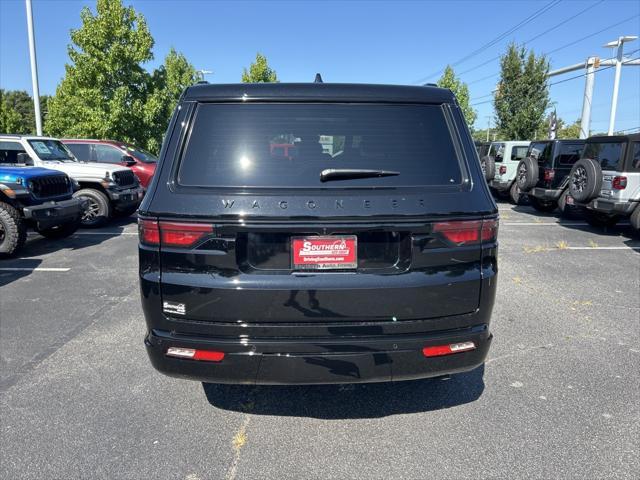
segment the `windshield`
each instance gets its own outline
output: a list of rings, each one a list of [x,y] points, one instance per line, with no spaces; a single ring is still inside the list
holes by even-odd
[[[157,157],[150,153],[144,150],[134,147],[130,145],[120,145],[125,150],[132,156],[136,159],[144,163],[154,163],[158,161]]]
[[[461,169],[442,106],[436,105],[290,104],[202,104],[197,109],[190,138],[182,158],[178,174],[179,183],[186,186],[314,187],[362,187],[432,185],[453,185],[462,183]],[[331,174],[333,180],[329,185],[322,182],[321,173],[327,169],[350,170],[348,174]],[[395,175],[354,174],[353,170],[393,171]]]
[[[40,139],[36,140],[28,140],[28,142],[41,160],[46,161],[76,161],[76,160],[72,153],[58,140],[51,140]]]

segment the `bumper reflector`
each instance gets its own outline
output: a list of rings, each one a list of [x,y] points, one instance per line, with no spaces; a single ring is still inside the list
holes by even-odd
[[[468,351],[476,349],[475,343],[471,341],[455,343],[452,344],[424,347],[422,351],[425,357],[433,357],[446,355]]]
[[[192,349],[188,348],[171,347],[167,349],[166,355],[171,357],[182,358],[205,361],[212,361],[217,362],[222,361],[225,355],[224,352]]]

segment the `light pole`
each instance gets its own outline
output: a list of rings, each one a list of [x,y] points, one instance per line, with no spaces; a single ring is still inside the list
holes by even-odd
[[[196,72],[200,78],[201,82],[205,80],[205,75],[213,74],[213,71],[204,69],[199,69],[201,70],[196,70]]]
[[[615,118],[617,107],[618,94],[622,63],[623,61],[623,47],[624,43],[636,40],[638,36],[622,36],[617,39],[604,45],[607,48],[617,48],[614,83],[611,109],[608,133],[608,135],[613,135],[615,122]]]
[[[36,132],[40,137],[42,134],[42,122],[40,109],[39,90],[37,68],[36,54],[34,33],[31,0],[25,0],[26,6],[27,21],[30,56],[30,60],[32,79],[32,85],[36,127]]]

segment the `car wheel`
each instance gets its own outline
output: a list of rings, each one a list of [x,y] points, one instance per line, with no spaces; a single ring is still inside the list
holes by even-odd
[[[599,228],[606,228],[615,226],[618,222],[620,218],[615,215],[609,215],[601,212],[597,212],[592,210],[587,210],[585,214],[586,219],[588,223],[592,226]]]
[[[516,181],[514,181],[511,186],[509,190],[509,198],[512,203],[516,205],[520,205],[522,202],[522,194],[518,185]]]
[[[8,204],[0,203],[0,255],[11,255],[25,243],[27,234],[27,228],[18,210]]]
[[[485,180],[489,181],[493,179],[495,175],[495,161],[493,157],[487,155],[483,157],[480,161],[482,170]]]
[[[569,190],[572,197],[579,202],[585,203],[599,195],[602,187],[602,171],[600,166],[595,160],[586,158],[577,161],[573,166],[569,175]]]
[[[538,181],[539,169],[537,161],[531,157],[527,157],[520,161],[517,167],[516,176],[515,180],[521,192],[528,192],[535,186]]]
[[[635,232],[636,234],[640,234],[640,204],[635,207],[635,208],[630,217],[630,223],[632,228]]]
[[[81,220],[81,225],[84,227],[89,227],[94,228],[104,225],[111,217],[111,206],[108,197],[101,191],[94,189],[86,188],[88,189],[82,189],[74,193],[74,197],[84,199],[88,201],[88,205],[82,215]]]
[[[37,230],[39,234],[49,239],[60,239],[65,238],[71,235],[76,232],[79,227],[81,223],[80,217],[76,220],[65,224],[50,228]]]
[[[552,212],[557,208],[557,203],[550,201],[543,201],[539,199],[534,197],[530,197],[531,205],[538,211],[547,213]]]

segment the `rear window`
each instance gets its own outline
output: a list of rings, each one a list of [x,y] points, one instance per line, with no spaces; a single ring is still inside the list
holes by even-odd
[[[620,165],[624,149],[624,143],[620,142],[599,142],[597,143],[588,143],[585,147],[583,155],[583,158],[590,158],[598,162],[603,170],[621,170]]]
[[[558,154],[556,156],[555,165],[559,167],[565,166],[570,167],[579,159],[584,148],[584,144],[571,144],[561,143],[560,145]]]
[[[538,162],[539,165],[550,165],[551,156],[552,144],[551,142],[532,142],[530,146],[528,151],[528,155]]]
[[[511,154],[511,160],[521,160],[525,158],[529,147],[528,148],[528,145],[524,146],[516,146],[512,147]]]
[[[461,184],[462,179],[460,165],[442,107],[434,105],[295,104],[200,104],[196,112],[191,133],[178,171],[178,183],[185,186],[258,187],[369,187]],[[337,180],[321,183],[320,174],[324,169],[363,169],[395,171],[397,176]]]
[[[633,145],[633,154],[631,159],[631,163],[630,170],[636,171],[640,170],[640,142],[634,142]]]
[[[503,143],[492,143],[490,147],[489,154],[489,156],[494,157],[494,161],[497,162],[502,162],[504,154],[505,144]]]

